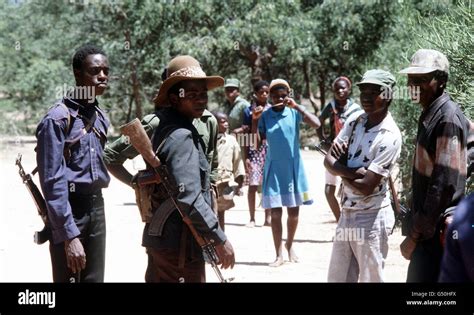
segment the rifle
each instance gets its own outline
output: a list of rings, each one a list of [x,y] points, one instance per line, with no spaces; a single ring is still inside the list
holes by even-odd
[[[320,144],[315,145],[315,148],[317,151],[318,152],[324,156],[328,155],[327,154],[327,150],[326,152],[322,147],[322,143],[325,142],[324,140],[319,143]]]
[[[181,210],[174,197],[173,191],[177,187],[172,187],[169,174],[166,165],[162,165],[152,148],[151,142],[142,125],[136,117],[134,120],[120,127],[122,134],[129,137],[130,142],[152,168],[163,184],[174,205],[180,214],[184,222],[203,251],[204,254],[208,257],[212,267],[216,274],[220,282],[229,282],[233,280],[233,278],[225,279],[218,267],[219,259],[217,256],[214,245],[198,233],[188,215]]]
[[[38,212],[42,220],[45,225],[41,231],[36,231],[34,235],[34,242],[39,245],[44,243],[49,240],[51,233],[48,221],[47,210],[46,203],[44,198],[35,183],[33,182],[32,177],[37,171],[37,167],[33,170],[32,175],[26,173],[21,163],[22,155],[19,153],[15,163],[19,168],[19,174],[23,182],[26,186],[34,202]]]

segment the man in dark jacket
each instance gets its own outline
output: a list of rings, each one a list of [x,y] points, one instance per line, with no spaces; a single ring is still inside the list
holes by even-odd
[[[209,168],[205,153],[205,145],[193,124],[193,120],[202,116],[207,106],[209,90],[223,85],[223,78],[214,76],[206,76],[197,60],[189,56],[179,56],[171,60],[167,68],[167,78],[161,86],[155,103],[165,108],[157,113],[160,123],[153,136],[153,148],[162,164],[166,165],[170,174],[176,185],[177,194],[175,199],[181,211],[188,215],[197,231],[214,245],[223,269],[233,267],[235,260],[232,246],[219,226],[217,218],[211,207]],[[142,244],[147,249],[148,265],[145,277],[147,282],[205,282],[205,274],[204,261],[201,249],[185,224],[162,184],[155,186],[151,199],[153,214],[152,222],[145,225]]]
[[[400,246],[402,255],[410,261],[407,277],[407,282],[436,282],[438,279],[442,254],[442,247],[440,239],[440,231],[445,220],[440,218],[447,208],[454,206],[464,197],[467,169],[466,165],[467,155],[467,138],[469,130],[468,121],[458,106],[445,91],[449,70],[449,63],[445,55],[436,50],[420,49],[413,55],[410,66],[399,72],[408,74],[408,85],[410,89],[412,99],[423,107],[419,120],[413,170],[412,215],[408,235]]]

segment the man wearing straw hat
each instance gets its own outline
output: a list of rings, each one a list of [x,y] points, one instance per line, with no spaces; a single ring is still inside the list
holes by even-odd
[[[166,165],[177,186],[178,193],[176,199],[181,211],[188,215],[197,231],[215,245],[217,255],[224,269],[234,266],[235,260],[232,246],[219,226],[217,218],[211,207],[209,168],[205,153],[205,146],[192,121],[202,116],[207,106],[209,90],[222,86],[224,82],[223,78],[216,76],[206,76],[197,60],[190,56],[178,56],[168,63],[166,78],[161,87],[155,101],[157,105],[164,108],[157,113],[160,123],[153,136],[153,148],[161,162]],[[170,213],[156,226],[147,222],[144,229],[142,245],[147,248],[148,264],[145,278],[146,282],[205,282],[205,274],[204,261],[201,249],[182,220],[180,215],[172,203],[167,210],[165,205],[169,195],[165,194],[162,186],[157,184],[151,197],[152,210],[156,213]]]
[[[133,159],[140,154],[137,151],[129,141],[128,137],[122,136],[111,143],[107,145],[104,151],[104,160],[110,173],[126,185],[133,186],[135,178],[123,165],[127,159]],[[211,172],[211,183],[214,183],[217,175],[217,170],[218,160],[216,147],[217,143],[218,127],[217,121],[211,112],[206,109],[201,117],[194,119],[193,123],[204,142],[206,146],[205,151]],[[148,136],[151,137],[158,126],[160,122],[155,112],[143,117],[141,122]],[[166,80],[167,71],[166,68],[162,75],[162,81]],[[155,103],[155,111],[160,110],[160,106]],[[156,102],[158,94],[152,101]]]

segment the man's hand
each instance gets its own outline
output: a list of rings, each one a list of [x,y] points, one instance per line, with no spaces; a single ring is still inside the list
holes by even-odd
[[[224,244],[222,244],[215,246],[217,256],[218,256],[221,266],[222,269],[233,268],[235,263],[235,257],[233,248],[231,244],[227,239]]]
[[[414,240],[409,236],[408,235],[402,243],[401,242],[400,248],[402,256],[406,259],[409,260],[411,259],[413,252],[416,246],[416,241]]]
[[[348,147],[348,146],[347,142],[343,142],[342,144],[337,141],[334,141],[332,145],[332,149],[331,154],[336,160],[339,160],[343,154],[347,151]]]
[[[74,274],[78,272],[86,267],[86,257],[84,249],[82,244],[78,237],[71,240],[66,240],[64,244],[68,268],[71,269]]]

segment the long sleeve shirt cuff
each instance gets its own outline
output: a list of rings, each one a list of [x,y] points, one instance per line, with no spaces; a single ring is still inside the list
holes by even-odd
[[[208,233],[206,234],[206,238],[212,243],[216,245],[224,244],[227,239],[226,235],[225,234],[219,226],[218,228],[213,231],[214,232]]]
[[[54,244],[58,244],[63,242],[67,240],[70,240],[80,235],[80,232],[75,223],[71,223],[62,228],[58,229],[52,230],[52,236]]]

